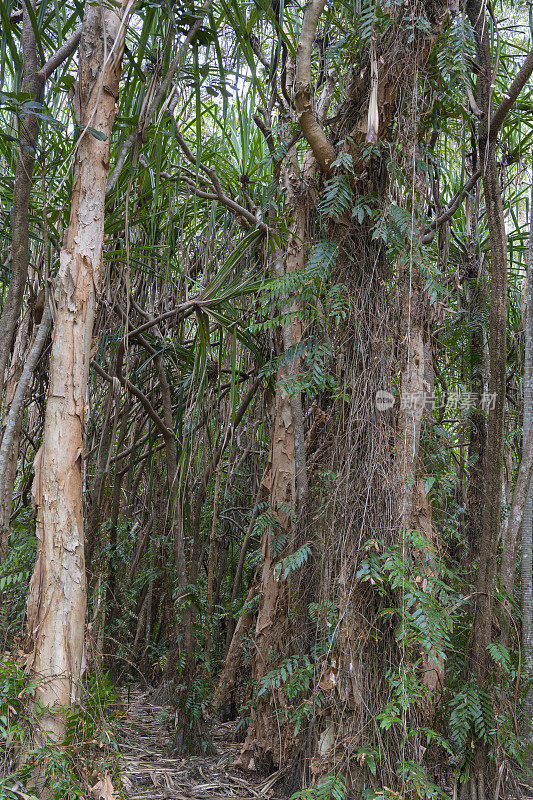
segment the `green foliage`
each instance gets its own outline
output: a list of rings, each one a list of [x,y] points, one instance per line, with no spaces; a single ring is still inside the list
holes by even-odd
[[[330,775],[321,779],[317,785],[297,792],[291,796],[291,800],[342,800],[346,797],[347,791],[346,779],[340,775]]]
[[[338,221],[354,203],[353,193],[350,184],[349,176],[345,174],[339,174],[325,181],[321,199],[319,205],[319,210],[322,215],[333,220]]]
[[[7,637],[7,641],[12,641],[14,636],[21,633],[21,628],[24,619],[26,596],[29,579],[34,565],[36,548],[34,534],[34,515],[32,509],[24,509],[12,524],[10,532],[10,545],[6,558],[0,565],[0,590],[3,594],[2,599],[2,607],[0,615],[0,630]]]
[[[65,745],[74,745],[80,742],[91,742],[100,749],[106,748],[118,752],[118,747],[114,734],[114,724],[117,718],[119,695],[109,676],[104,674],[99,676],[90,674],[83,678],[82,704],[67,712],[67,733],[65,741]]]
[[[290,702],[294,701],[299,694],[308,692],[311,685],[313,674],[313,666],[310,660],[307,656],[294,656],[283,660],[277,668],[269,672],[261,679],[257,693],[257,698],[276,689],[281,689]]]
[[[307,561],[311,555],[311,542],[306,542],[297,550],[285,557],[274,566],[274,574],[277,580],[282,576],[285,580],[290,573],[300,569]]]
[[[494,724],[494,710],[490,696],[487,690],[470,680],[461,690],[454,694],[449,704],[450,714],[449,718],[450,736],[454,751],[453,762],[460,773],[464,773],[473,760],[478,744],[489,745]]]
[[[453,617],[448,611],[456,594],[441,576],[449,577],[442,562],[438,559],[432,542],[418,531],[406,531],[404,545],[384,547],[373,539],[365,544],[366,556],[362,561],[355,577],[362,582],[368,582],[379,594],[390,597],[392,593],[400,593],[397,603],[381,612],[382,616],[397,619],[396,637],[399,644],[410,649],[414,653],[421,650],[431,659],[444,660],[450,645],[450,636],[453,625]],[[417,558],[407,554],[407,547],[418,554]]]
[[[15,742],[21,743],[24,737],[26,720],[26,711],[29,703],[34,696],[37,683],[33,680],[29,680],[23,669],[21,664],[7,653],[0,658],[0,740],[5,748],[11,748]]]
[[[21,572],[15,572],[9,573],[0,577],[0,591],[4,591],[8,589],[16,584],[22,584],[26,586],[31,574],[29,570]]]
[[[0,797],[10,798],[21,796],[10,787],[21,786],[33,797],[35,775],[39,774],[54,800],[73,800],[87,797],[89,792],[89,777],[93,772],[104,771],[114,775],[118,784],[118,762],[119,750],[115,735],[118,696],[109,678],[90,676],[84,680],[81,704],[62,711],[67,721],[67,733],[65,741],[60,745],[49,743],[31,749],[22,765],[15,770],[15,747],[25,742],[39,721],[39,716],[45,712],[33,703],[39,682],[28,678],[19,662],[5,654],[0,661],[0,740],[4,754],[3,777],[0,771]],[[10,763],[7,776],[5,767]]]

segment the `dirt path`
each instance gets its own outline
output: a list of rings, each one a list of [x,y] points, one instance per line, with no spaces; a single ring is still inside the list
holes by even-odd
[[[209,731],[217,751],[216,755],[185,758],[172,757],[167,750],[172,736],[169,732],[168,709],[152,704],[148,692],[136,690],[124,697],[124,715],[119,726],[119,742],[122,755],[122,781],[132,800],[227,800],[232,797],[241,800],[253,800],[257,798],[275,800],[272,789],[279,775],[272,775],[267,780],[253,779],[231,767],[240,745],[233,741],[235,723],[215,724]]]

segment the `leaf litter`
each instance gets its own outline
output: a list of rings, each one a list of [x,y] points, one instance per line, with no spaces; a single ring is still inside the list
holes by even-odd
[[[198,755],[187,758],[172,755],[171,748],[172,736],[171,725],[167,723],[169,708],[151,703],[149,691],[134,689],[124,698],[123,703],[124,712],[118,727],[118,737],[121,754],[121,782],[128,795],[122,795],[111,787],[111,783],[105,787],[111,794],[94,794],[99,785],[93,787],[93,794],[98,800],[119,800],[123,796],[129,800],[222,800],[255,800],[277,800],[273,788],[284,771],[277,772],[265,779],[258,776],[244,776],[232,766],[242,746],[235,741],[236,722],[221,723],[213,721],[209,733],[217,753],[211,756]]]

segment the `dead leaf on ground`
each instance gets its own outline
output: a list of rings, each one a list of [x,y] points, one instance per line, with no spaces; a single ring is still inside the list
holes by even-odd
[[[107,773],[95,786],[90,789],[93,796],[94,800],[116,800],[114,789],[110,777]]]

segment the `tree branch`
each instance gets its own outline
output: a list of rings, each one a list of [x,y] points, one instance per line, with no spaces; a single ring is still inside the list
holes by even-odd
[[[132,131],[123,144],[118,156],[112,173],[108,180],[106,187],[106,194],[112,191],[117,182],[130,149],[138,138],[144,128],[148,125],[155,113],[160,103],[167,92],[174,75],[180,64],[190,44],[202,25],[210,5],[208,2],[199,12],[199,15],[196,21],[189,31],[188,35],[171,63],[167,73],[144,115],[143,120],[136,129]]]
[[[132,383],[122,375],[117,377],[122,386],[127,389],[138,399],[145,409],[150,417],[158,428],[164,437],[174,434],[169,431],[163,421],[158,415],[145,395]],[[96,372],[100,376],[110,383],[113,383],[115,377],[110,375],[104,371],[96,361],[92,361],[91,365]]]
[[[269,229],[268,226],[245,208],[224,194],[222,190],[215,193],[208,192],[198,188],[193,180],[181,175],[181,180],[185,182],[196,195],[201,198],[211,200],[215,200],[219,202],[237,215],[243,217],[252,227],[257,227],[267,233]]]
[[[489,141],[494,143],[507,115],[516,101],[520,92],[527,82],[533,72],[533,49],[531,49],[501,102],[494,114],[489,125]],[[466,194],[470,192],[482,175],[482,170],[478,169],[456,195],[452,199],[444,211],[426,227],[421,240],[423,244],[430,244],[435,236],[437,229],[452,217]]]
[[[81,38],[82,28],[80,27],[49,59],[41,68],[37,74],[43,81],[47,80],[52,74],[74,51],[78,45]]]
[[[24,408],[24,400],[28,389],[32,380],[47,337],[50,329],[52,318],[49,303],[46,303],[41,321],[26,361],[7,415],[4,434],[0,450],[0,502],[4,502],[4,493],[6,489],[6,475],[16,429]]]
[[[475,186],[482,174],[482,170],[478,169],[461,189],[454,196],[446,208],[427,228],[421,240],[423,244],[430,244],[434,239],[437,229],[441,227],[444,223],[450,219],[458,208],[465,195],[469,193]]]
[[[504,94],[503,99],[491,120],[489,128],[489,139],[494,142],[509,111],[517,99],[520,92],[527,82],[533,72],[533,47],[526,57],[522,66],[509,87],[508,91]]]
[[[336,153],[315,116],[312,104],[311,69],[311,60],[312,48],[320,15],[324,9],[326,0],[308,0],[304,13],[299,41],[297,47],[295,89],[295,104],[303,134],[309,144],[318,163],[324,172],[329,172],[332,163],[335,159]]]
[[[221,186],[216,170],[200,162],[198,162],[188,146],[174,119],[174,130],[175,136],[184,154],[188,161],[207,175],[214,189],[214,194],[210,193],[198,188],[194,182],[185,176],[180,177],[198,196],[206,199],[217,200],[235,213],[243,217],[252,225],[267,233],[269,232],[269,227],[248,210],[226,195]]]

